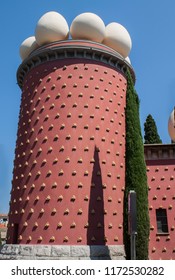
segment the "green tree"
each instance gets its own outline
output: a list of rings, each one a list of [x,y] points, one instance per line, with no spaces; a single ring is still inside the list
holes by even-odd
[[[130,259],[130,237],[128,233],[128,194],[130,190],[134,190],[136,193],[137,219],[137,226],[136,249],[136,258],[142,260],[148,259],[149,228],[150,228],[149,220],[148,203],[148,190],[146,170],[146,166],[144,156],[144,149],[141,131],[139,115],[139,101],[138,96],[134,88],[133,80],[128,69],[127,78],[127,83],[126,106],[126,178],[124,200],[124,238],[126,257],[128,259]]]
[[[145,136],[144,134],[145,144],[155,144],[162,143],[162,140],[161,140],[157,130],[157,127],[155,122],[152,116],[152,115],[149,114],[146,119],[145,123],[144,124],[144,128]]]

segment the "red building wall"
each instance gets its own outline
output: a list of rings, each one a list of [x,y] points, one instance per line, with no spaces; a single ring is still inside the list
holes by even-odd
[[[31,68],[25,76],[22,87],[22,96],[14,166],[14,172],[9,221],[8,243],[33,244],[117,244],[123,244],[123,194],[125,183],[125,115],[126,79],[124,74],[109,63],[105,63],[94,59],[78,58],[50,59],[45,62],[36,55],[36,61],[39,60],[38,64]],[[100,49],[100,45],[95,45],[96,49]]]
[[[74,41],[67,41],[42,47],[31,55],[28,60],[23,63],[18,73],[18,80],[22,90],[22,95],[14,165],[14,172],[11,197],[7,243],[32,244],[47,244],[118,245],[123,244],[123,193],[125,185],[125,116],[126,94],[126,78],[123,72],[124,63],[120,58],[116,58],[112,50],[99,44]],[[173,145],[145,145],[145,153],[149,190],[150,237],[149,248],[149,259],[175,259],[175,216],[174,212],[175,202],[175,150]],[[156,209],[167,209],[168,230],[167,234],[158,232],[156,216]],[[63,48],[68,48],[73,52],[67,55]]]
[[[175,164],[174,149],[174,145],[146,145],[145,149],[146,151],[146,157],[147,171],[149,191],[149,204],[150,226],[149,259],[160,259],[164,260],[169,259],[175,259],[175,194]],[[156,214],[156,209],[166,209],[167,215],[168,229],[168,233],[162,233],[158,232]]]

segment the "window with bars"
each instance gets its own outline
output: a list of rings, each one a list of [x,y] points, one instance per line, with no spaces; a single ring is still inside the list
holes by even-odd
[[[158,208],[160,209],[156,209],[156,215],[157,229],[157,233],[168,233],[168,228],[167,213],[166,209]]]

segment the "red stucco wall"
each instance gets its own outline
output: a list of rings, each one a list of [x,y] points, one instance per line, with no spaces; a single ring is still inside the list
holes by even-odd
[[[44,63],[30,70],[24,81],[14,166],[14,172],[9,221],[9,227],[7,243],[14,243],[16,223],[18,227],[17,242],[21,244],[117,244],[123,244],[123,194],[125,183],[125,108],[126,78],[114,68],[100,62],[96,62],[84,59],[77,59],[56,60]]]
[[[150,225],[150,232],[149,253],[150,259],[175,259],[175,198],[175,160],[171,159],[163,159],[161,160],[149,160],[145,163],[147,163],[147,171],[149,191],[149,203]],[[162,208],[167,210],[168,230],[168,234],[161,234],[157,232],[156,213],[156,209],[160,209],[158,208]]]

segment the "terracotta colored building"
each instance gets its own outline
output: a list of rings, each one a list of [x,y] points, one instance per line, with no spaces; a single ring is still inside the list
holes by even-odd
[[[145,145],[145,157],[147,168],[147,172],[149,191],[149,203],[150,225],[150,232],[149,255],[149,259],[175,259],[175,215],[174,211],[175,203],[175,144],[161,144],[159,145]]]
[[[18,71],[18,83],[22,90],[22,96],[14,168],[14,172],[9,219],[9,227],[7,243],[32,244],[123,245],[123,197],[125,182],[125,116],[126,88],[127,84],[125,72],[128,65],[114,52],[109,48],[99,44],[85,41],[69,41],[51,44],[37,49],[29,59],[23,62]],[[133,75],[133,69],[129,66]]]
[[[6,241],[7,228],[8,220],[8,215],[6,214],[0,214],[0,235],[2,244],[4,244]]]
[[[18,82],[22,89],[22,100],[20,113],[14,172],[9,221],[9,228],[7,243],[28,244],[59,244],[104,245],[123,244],[123,198],[125,171],[125,111],[126,77],[123,71],[125,64],[106,47],[91,42],[67,42],[54,44],[41,48],[25,63],[18,69]],[[174,145],[145,145],[145,157],[147,166],[149,191],[150,229],[150,259],[167,259],[174,258],[175,249],[174,240],[174,221],[173,206],[175,197],[174,186]],[[115,67],[115,60],[120,61],[120,69]],[[77,56],[77,51],[81,46],[81,50]],[[87,51],[87,47],[91,47],[91,51]],[[113,57],[113,65],[110,64]]]
[[[80,246],[108,246],[120,251],[120,259],[124,258],[123,229],[123,199],[125,187],[125,115],[127,82],[126,75],[127,67],[135,81],[135,76],[131,64],[115,50],[103,44],[85,40],[61,40],[38,47],[25,57],[17,72],[17,80],[22,92],[14,166],[7,238],[7,244],[18,244],[30,247],[30,245],[47,246]],[[175,259],[175,221],[174,206],[175,196],[174,173],[175,153],[174,144],[166,145],[145,145],[145,157],[147,169],[149,193],[150,230],[149,259]],[[125,31],[122,40],[126,49],[130,43]],[[18,249],[10,248],[18,254]],[[26,56],[26,46],[24,46]]]

